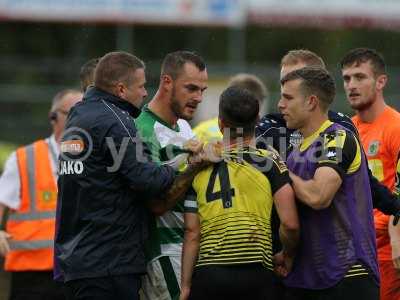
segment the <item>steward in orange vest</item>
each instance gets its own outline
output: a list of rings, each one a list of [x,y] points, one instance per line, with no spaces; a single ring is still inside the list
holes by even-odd
[[[56,176],[57,178],[56,163],[59,151],[58,144],[64,131],[65,123],[69,110],[82,99],[82,94],[78,90],[67,89],[61,91],[54,96],[49,114],[49,119],[52,129],[52,136],[44,140],[39,140],[30,145],[19,148],[9,156],[5,164],[4,170],[0,178],[0,223],[4,217],[4,211],[9,211],[5,230],[0,229],[0,255],[5,257],[5,270],[11,273],[9,295],[8,299],[51,300],[65,300],[62,287],[53,280],[53,250],[55,226],[55,214],[57,198]],[[0,298],[5,299],[5,291],[1,291]]]
[[[55,226],[55,213],[57,197],[57,191],[56,180],[52,172],[50,159],[56,155],[50,152],[51,147],[42,139],[32,144],[21,148],[16,151],[21,187],[21,203],[18,210],[11,210],[6,225],[6,231],[13,237],[10,241],[10,252],[6,255],[5,266],[5,271],[41,271],[53,269],[53,245]]]

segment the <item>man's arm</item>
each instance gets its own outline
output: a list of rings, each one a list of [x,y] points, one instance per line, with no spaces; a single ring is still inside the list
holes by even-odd
[[[396,179],[395,183],[394,194],[396,197],[400,197],[400,151],[397,159],[396,172]]]
[[[287,276],[291,269],[297,246],[299,239],[300,229],[297,211],[293,189],[290,184],[286,184],[274,193],[274,202],[280,221],[279,235],[282,245],[282,251],[275,255],[274,260],[277,273],[282,276]]]
[[[2,230],[5,225],[6,218],[6,211],[11,208],[14,209],[18,209],[20,205],[20,178],[17,163],[17,157],[16,152],[13,152],[8,158],[5,164],[4,170],[0,178],[0,196],[1,200],[0,205],[0,255],[5,256],[10,250],[9,244],[9,240],[12,236],[4,230]]]
[[[336,130],[338,131],[328,132],[320,136],[321,147],[321,151],[315,153],[319,155],[316,157],[318,165],[313,177],[309,180],[305,180],[294,174],[290,173],[296,195],[299,200],[306,205],[316,210],[324,209],[329,207],[335,195],[341,186],[344,176],[356,172],[360,168],[362,159],[361,158],[362,154],[360,145],[354,135],[344,130]]]
[[[373,175],[370,169],[368,167],[368,174],[369,176],[373,203],[373,207],[379,210],[383,213],[387,215],[391,215],[395,216],[392,223],[395,225],[398,223],[400,216],[400,199],[398,199],[396,195],[392,194],[390,190],[385,186],[378,181]],[[353,132],[354,136],[359,140],[359,134],[355,125],[348,116],[338,112],[329,111],[329,119],[333,122],[338,123]],[[362,149],[363,154],[367,160],[365,153]]]
[[[200,240],[200,223],[199,218],[197,213],[186,212],[184,215],[185,228],[185,232],[183,246],[182,254],[181,279],[181,293],[180,300],[185,300],[189,298],[193,271],[197,260],[199,248]]]
[[[217,151],[220,144],[217,142],[207,144],[210,146],[203,148],[203,144],[198,144],[199,142],[195,141],[195,147],[198,147],[190,150],[191,154],[188,159],[189,163],[185,171],[178,175],[172,185],[160,199],[154,200],[150,203],[150,208],[154,214],[161,215],[175,206],[177,202],[183,198],[190,186],[196,174],[210,164],[217,156],[219,157],[222,155]],[[211,147],[216,150],[212,151],[205,151]]]
[[[398,226],[393,225],[393,221],[394,217],[392,215],[389,220],[388,230],[390,238],[390,240],[392,251],[392,260],[394,265],[396,269],[400,269],[400,227]]]
[[[133,122],[127,122],[123,124],[114,119],[114,122],[106,127],[107,136],[101,140],[99,147],[104,156],[104,160],[107,164],[106,170],[111,173],[118,173],[134,192],[142,194],[144,200],[153,199],[157,198],[165,193],[172,185],[176,176],[174,169],[168,166],[161,166],[152,161],[150,152],[147,144],[142,141],[138,134]],[[78,137],[88,145],[87,137],[79,131],[69,131],[68,135],[64,136],[64,141]]]
[[[167,211],[173,208],[179,200],[183,199],[193,180],[195,176],[205,166],[201,163],[189,165],[185,171],[177,175],[172,185],[165,193],[165,194],[156,200],[152,200],[150,204],[150,208],[153,213],[157,215],[162,215]]]
[[[373,203],[374,208],[378,209],[378,210],[387,215],[391,215],[395,216],[392,223],[395,225],[398,223],[400,216],[400,200],[396,194],[391,193],[389,189],[378,181],[372,174],[372,173],[368,167],[369,177],[370,181]]]
[[[285,276],[290,272],[299,238],[299,223],[295,199],[294,192],[290,184],[289,172],[285,164],[275,150],[273,150],[269,153],[269,157],[272,161],[272,167],[265,173],[271,184],[271,189],[276,210],[277,213],[280,220],[279,232],[279,236],[282,246],[282,250],[274,256],[275,271],[278,275]]]
[[[392,260],[394,265],[396,269],[400,269],[400,227],[398,226],[394,226],[396,225],[396,221],[398,221],[398,217],[395,217],[391,216],[390,218],[389,225],[389,229],[388,227],[392,250]],[[399,196],[400,188],[400,154],[399,152],[396,167],[396,183],[394,191],[394,196]]]
[[[274,201],[275,205],[280,221],[280,227],[279,232],[284,252],[290,256],[294,256],[295,250],[298,242],[299,236],[299,222],[295,200],[294,193],[292,188],[290,184],[286,184],[277,191],[274,195]]]
[[[8,239],[11,238],[11,235],[6,232],[7,231],[0,230],[0,254],[1,256],[5,256],[10,250]],[[0,225],[3,221],[3,219],[6,208],[6,206],[1,203],[0,204]]]
[[[327,167],[321,167],[316,170],[313,178],[310,180],[303,180],[298,176],[290,172],[290,176],[292,180],[294,190],[298,199],[303,203],[307,205],[316,210],[327,208],[331,203],[342,182],[342,180],[338,173],[333,168]]]

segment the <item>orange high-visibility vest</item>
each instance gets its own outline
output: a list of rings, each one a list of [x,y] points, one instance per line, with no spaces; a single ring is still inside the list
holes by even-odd
[[[21,187],[20,195],[21,199],[20,208],[15,211],[10,211],[6,226],[6,230],[12,237],[10,241],[10,247],[11,251],[6,255],[5,262],[5,271],[31,271],[53,270],[53,249],[55,225],[55,215],[57,196],[57,190],[56,181],[52,172],[51,165],[51,160],[54,155],[45,140],[40,140],[32,144],[21,148],[16,151]]]

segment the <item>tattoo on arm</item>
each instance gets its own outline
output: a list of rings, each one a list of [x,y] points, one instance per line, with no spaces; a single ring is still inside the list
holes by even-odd
[[[152,211],[156,214],[162,214],[171,209],[175,206],[177,202],[183,198],[190,187],[193,180],[195,176],[202,168],[198,166],[192,166],[188,165],[190,166],[183,172],[178,175],[174,181],[172,185],[166,192],[162,198],[154,202],[152,206]]]

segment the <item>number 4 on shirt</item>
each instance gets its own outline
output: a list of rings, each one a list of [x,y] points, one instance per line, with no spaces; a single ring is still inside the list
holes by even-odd
[[[223,204],[223,208],[228,208],[232,207],[232,198],[235,194],[234,188],[231,188],[228,169],[226,161],[222,161],[214,165],[207,188],[206,194],[206,198],[207,202],[209,202],[221,199]],[[214,188],[217,174],[219,178],[221,189],[220,191],[214,192]]]

